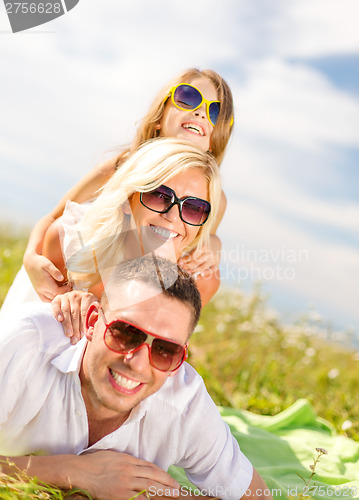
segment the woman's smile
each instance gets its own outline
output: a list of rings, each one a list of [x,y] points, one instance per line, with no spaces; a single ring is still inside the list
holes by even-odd
[[[178,235],[179,237],[179,233],[172,231],[169,229],[156,225],[150,224],[149,226],[154,233],[159,237],[164,240],[172,239],[177,237]]]

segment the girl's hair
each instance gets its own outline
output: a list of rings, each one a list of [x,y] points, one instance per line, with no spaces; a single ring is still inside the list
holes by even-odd
[[[232,131],[234,114],[232,93],[229,86],[223,78],[213,70],[201,70],[193,68],[183,72],[162,88],[153,102],[149,110],[140,123],[133,141],[130,147],[130,152],[134,151],[147,140],[152,139],[158,136],[158,125],[163,115],[166,104],[166,98],[171,88],[180,83],[188,83],[197,78],[206,78],[215,86],[220,104],[220,111],[217,122],[213,130],[211,137],[211,151],[219,166],[223,159],[224,153]],[[117,166],[122,162],[128,150],[121,153],[117,160]]]
[[[208,199],[211,204],[211,211],[207,222],[199,228],[199,232],[194,239],[183,251],[188,251],[207,242],[210,234],[212,225],[215,220],[220,201],[221,191],[220,177],[218,166],[213,156],[197,149],[193,144],[172,138],[157,138],[144,144],[127,159],[104,186],[100,195],[91,205],[84,217],[75,229],[81,241],[82,248],[69,258],[66,263],[69,279],[79,287],[89,287],[101,281],[99,269],[106,269],[116,265],[123,257],[123,244],[126,233],[130,228],[130,217],[124,214],[123,207],[135,192],[148,192],[164,184],[175,175],[193,169],[201,171],[208,184]]]

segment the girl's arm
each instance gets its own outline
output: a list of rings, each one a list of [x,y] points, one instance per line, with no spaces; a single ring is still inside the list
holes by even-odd
[[[200,291],[202,302],[202,306],[205,306],[214,295],[220,286],[220,273],[219,269],[221,248],[221,241],[215,233],[224,215],[227,203],[226,197],[222,190],[219,210],[215,221],[213,225],[208,246],[204,246],[201,250],[195,249],[188,255],[184,256],[179,260],[179,264],[191,274],[195,277],[197,287]]]
[[[221,194],[220,205],[217,214],[216,219],[212,227],[211,234],[216,234],[219,225],[223,218],[226,209],[227,203],[227,199],[225,194],[222,190]]]
[[[48,302],[52,300],[57,294],[66,292],[67,289],[59,287],[57,282],[62,281],[66,278],[66,275],[61,275],[61,270],[52,262],[44,256],[43,249],[43,245],[46,232],[53,222],[62,215],[64,209],[67,201],[71,200],[81,203],[94,197],[98,191],[112,175],[116,169],[118,156],[109,160],[95,167],[78,182],[74,187],[70,189],[51,212],[38,221],[31,232],[29,240],[24,256],[23,263],[33,285],[41,300]]]

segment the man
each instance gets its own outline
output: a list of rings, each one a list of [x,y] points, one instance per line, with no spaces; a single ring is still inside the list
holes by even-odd
[[[53,319],[48,306],[40,304],[10,322],[1,336],[0,351],[0,388],[1,392],[0,425],[0,452],[2,461],[11,456],[11,462],[30,475],[63,488],[76,487],[87,490],[93,497],[104,499],[129,499],[145,489],[153,495],[189,496],[166,471],[171,464],[184,468],[189,478],[200,490],[229,498],[269,496],[264,482],[240,450],[205,389],[202,379],[188,364],[184,364],[188,340],[199,318],[201,305],[198,291],[189,276],[176,265],[165,260],[144,258],[119,265],[106,287],[100,304],[96,302],[89,307],[86,319],[86,337],[74,347],[65,336],[61,326]],[[6,466],[5,472],[12,474],[12,466]]]

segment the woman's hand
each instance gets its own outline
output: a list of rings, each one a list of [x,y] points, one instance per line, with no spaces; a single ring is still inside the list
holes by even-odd
[[[75,344],[84,336],[85,326],[86,314],[89,307],[93,302],[98,301],[97,297],[91,293],[78,290],[74,290],[57,296],[52,302],[52,310],[54,318],[61,322],[63,326],[65,335],[71,338],[71,343]]]
[[[57,295],[67,293],[72,288],[67,284],[60,284],[65,279],[61,272],[49,259],[42,255],[39,255],[33,252],[34,253],[28,253],[24,258],[24,266],[29,276],[35,290],[43,302],[51,302]]]

